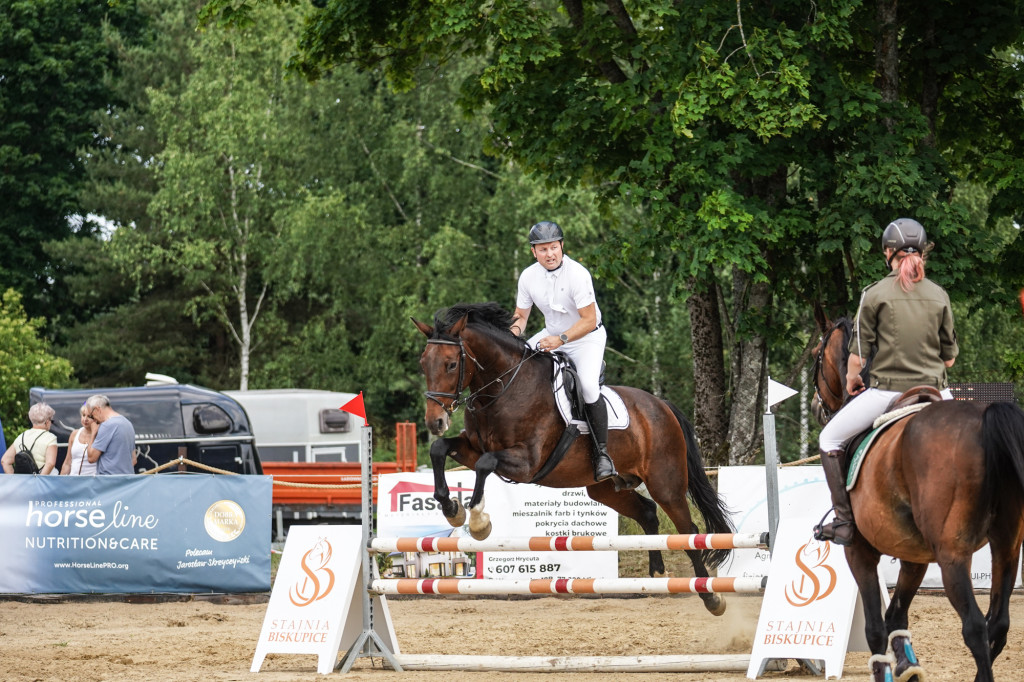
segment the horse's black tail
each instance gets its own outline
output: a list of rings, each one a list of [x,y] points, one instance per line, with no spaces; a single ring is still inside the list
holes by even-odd
[[[1016,480],[1019,484],[1016,488],[1019,498],[1024,501],[1024,412],[1015,403],[1005,402],[998,402],[990,404],[984,411],[982,425],[982,435],[986,466],[985,490],[989,500],[996,500],[1000,486],[1006,485],[1009,480]]]
[[[688,495],[703,517],[705,533],[734,533],[735,528],[730,519],[730,511],[712,485],[705,471],[703,458],[698,445],[694,427],[680,410],[673,403],[666,401],[679,423],[684,433],[687,452]],[[718,567],[729,557],[731,550],[723,549],[702,550],[702,558],[706,566],[710,568]]]

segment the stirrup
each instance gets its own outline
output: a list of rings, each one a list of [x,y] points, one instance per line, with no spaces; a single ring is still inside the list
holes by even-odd
[[[830,540],[833,538],[825,537],[824,527],[826,518],[834,511],[834,507],[831,507],[823,516],[818,523],[812,528],[814,540],[823,541]]]
[[[847,546],[851,544],[853,540],[852,533],[850,539],[838,539],[836,531],[840,528],[847,526],[854,526],[853,521],[843,521],[836,518],[829,524],[825,524],[825,520],[834,508],[828,510],[819,522],[812,528],[812,534],[814,539],[820,541],[828,541],[841,546]]]

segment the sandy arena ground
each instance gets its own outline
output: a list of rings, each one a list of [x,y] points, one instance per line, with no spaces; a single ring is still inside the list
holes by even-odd
[[[127,603],[120,601],[66,601],[50,602],[5,600],[0,605],[0,680],[156,681],[163,682],[246,680],[273,682],[319,679],[314,656],[269,655],[258,675],[249,671],[267,604],[194,601]],[[749,653],[759,613],[760,596],[730,595],[726,616],[710,617],[696,596],[683,595],[638,598],[440,599],[427,597],[389,600],[396,633],[403,653],[486,655],[658,655],[692,653]],[[942,594],[919,595],[911,611],[911,629],[930,682],[973,680],[974,664],[961,640],[959,619]],[[569,680],[655,680],[740,682],[745,673],[649,674],[487,673],[487,679],[562,682]],[[1011,602],[1012,618],[1009,643],[994,667],[996,680],[1024,679],[1024,594],[1015,594]],[[387,682],[400,680],[479,679],[479,673],[395,672],[380,670],[380,659],[360,659],[345,679]],[[868,680],[866,652],[847,655],[844,680]],[[767,674],[763,679],[813,679],[791,662],[789,671]],[[985,609],[987,596],[978,597]]]

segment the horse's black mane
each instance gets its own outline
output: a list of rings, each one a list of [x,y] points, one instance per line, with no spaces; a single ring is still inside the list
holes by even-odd
[[[844,361],[849,357],[848,343],[853,331],[853,323],[851,319],[845,316],[844,316],[837,319],[832,328],[842,331],[842,343],[841,347],[842,351],[842,357]]]
[[[435,335],[445,334],[463,317],[468,316],[468,324],[478,325],[511,338],[517,338],[510,330],[515,315],[494,302],[484,303],[458,303],[450,307],[438,310],[434,316]]]

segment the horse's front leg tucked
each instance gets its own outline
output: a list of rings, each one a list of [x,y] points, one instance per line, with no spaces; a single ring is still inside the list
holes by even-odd
[[[486,539],[491,534],[492,526],[489,515],[484,512],[484,494],[485,480],[497,467],[498,459],[495,453],[487,452],[480,457],[475,466],[476,476],[474,490],[468,506],[470,515],[469,526],[471,535],[474,539],[481,540]]]
[[[445,464],[448,454],[456,449],[465,442],[461,438],[444,438],[436,440],[432,445],[429,452],[434,479],[435,488],[433,496],[437,501],[446,520],[454,527],[461,527],[466,521],[466,512],[459,499],[450,497],[450,493],[445,474]]]

